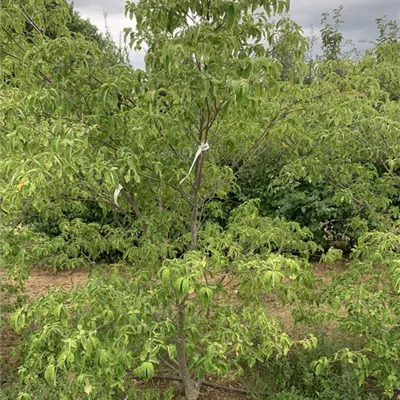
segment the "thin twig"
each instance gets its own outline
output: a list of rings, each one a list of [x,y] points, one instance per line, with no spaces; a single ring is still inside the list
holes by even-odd
[[[32,18],[31,18],[22,4],[20,4],[21,12],[24,17],[29,24],[41,35],[43,35],[43,29],[39,28],[35,23]]]

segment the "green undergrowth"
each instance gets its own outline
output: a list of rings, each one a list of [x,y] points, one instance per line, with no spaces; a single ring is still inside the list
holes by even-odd
[[[287,400],[309,400],[313,399],[334,400],[376,400],[384,398],[383,392],[374,386],[372,381],[359,386],[357,377],[352,372],[352,366],[340,361],[331,364],[322,374],[316,375],[315,370],[312,366],[312,362],[323,357],[333,358],[337,351],[346,347],[356,349],[360,347],[359,339],[345,336],[339,332],[325,333],[321,331],[318,335],[318,344],[316,348],[308,351],[300,348],[293,349],[287,356],[276,360],[272,359],[265,363],[257,366],[251,373],[250,387],[254,388],[255,393],[265,393],[256,399]]]
[[[4,385],[0,391],[0,398],[3,400],[31,400],[52,400],[69,399],[69,387],[66,381],[59,382],[56,387],[50,387],[44,383],[40,383],[28,389],[24,384],[15,381]],[[160,390],[155,388],[137,389],[139,388],[131,387],[127,393],[120,393],[112,398],[118,400],[170,400],[174,399],[174,388],[172,387]],[[98,399],[103,399],[108,398],[106,392],[100,393]],[[80,397],[81,400],[85,399]]]
[[[344,336],[338,332],[327,333],[319,332],[318,337],[318,346],[312,350],[305,350],[301,348],[295,348],[290,351],[287,356],[276,359],[272,359],[265,363],[258,363],[253,369],[246,371],[244,376],[238,380],[237,387],[249,388],[253,393],[253,398],[259,400],[310,400],[314,399],[331,400],[378,400],[384,398],[383,392],[375,386],[373,381],[368,381],[359,387],[357,377],[353,375],[351,365],[339,361],[333,364],[321,374],[317,376],[314,372],[312,362],[323,357],[332,358],[339,349],[346,347],[355,349],[361,346],[358,339]],[[2,378],[2,388],[0,392],[0,398],[5,400],[18,399],[51,400],[68,399],[70,388],[67,378],[59,380],[54,388],[41,381],[27,387],[17,379],[17,367],[13,370],[7,369],[7,376]],[[176,386],[163,384],[161,389],[153,386],[151,382],[144,386],[140,385],[128,385],[127,391],[114,394],[111,399],[160,400],[167,400],[176,398]],[[103,391],[97,394],[98,399],[111,398]],[[224,399],[227,394],[221,390],[221,395],[225,394]],[[238,394],[231,395],[238,399]],[[213,395],[218,396],[217,391]],[[21,394],[26,394],[25,398]]]

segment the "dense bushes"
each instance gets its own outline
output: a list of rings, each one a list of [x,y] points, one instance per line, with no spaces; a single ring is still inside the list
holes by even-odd
[[[277,184],[276,179],[280,174],[285,164],[283,153],[280,164],[275,160],[263,157],[259,160],[257,166],[247,170],[239,181],[240,191],[236,199],[243,201],[253,198],[259,198],[261,214],[268,216],[277,216],[297,222],[309,228],[313,233],[315,240],[326,249],[332,246],[348,252],[357,239],[357,231],[351,228],[351,218],[358,215],[357,210],[352,209],[349,205],[339,204],[335,201],[335,190],[324,183],[311,183],[306,180],[301,180],[284,184]]]
[[[353,399],[362,400],[379,400],[384,394],[372,385],[359,386],[357,377],[352,372],[352,366],[341,361],[332,364],[323,374],[317,375],[312,367],[313,361],[322,357],[333,358],[336,352],[342,348],[350,347],[361,348],[361,344],[357,338],[341,337],[334,337],[330,334],[322,333],[318,337],[318,348],[306,352],[302,349],[294,349],[287,357],[269,361],[268,363],[259,366],[252,372],[253,376],[252,386],[256,387],[259,392],[266,392],[271,394],[260,398],[279,400],[287,399],[300,400],[322,399],[327,400],[349,400]]]

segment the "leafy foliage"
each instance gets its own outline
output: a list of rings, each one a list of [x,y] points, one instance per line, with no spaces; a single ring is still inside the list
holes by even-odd
[[[115,390],[123,390],[128,371],[132,370],[146,380],[152,377],[155,365],[171,362],[178,359],[176,338],[179,333],[174,318],[182,301],[186,301],[184,329],[189,367],[195,376],[201,378],[209,374],[224,375],[233,368],[240,373],[242,361],[251,366],[267,357],[288,352],[293,342],[261,308],[260,293],[277,292],[285,299],[292,298],[300,286],[303,290],[311,278],[307,264],[298,260],[271,255],[271,250],[278,248],[283,251],[295,248],[308,253],[311,243],[307,244],[301,240],[310,234],[295,224],[288,226],[280,221],[265,220],[255,215],[256,209],[245,206],[239,209],[225,233],[206,235],[199,246],[210,255],[206,257],[199,252],[189,252],[181,259],[166,260],[153,278],[150,268],[145,264],[129,270],[115,270],[107,280],[102,275],[92,279],[85,288],[76,288],[71,294],[55,292],[41,299],[25,311],[21,310],[13,315],[12,326],[19,332],[28,334],[30,327],[35,327],[25,343],[26,362],[20,371],[23,380],[27,383],[38,374],[32,371],[45,370],[44,378],[52,383],[58,374],[73,373],[78,390],[89,384],[94,394],[107,384],[110,395]],[[224,280],[237,281],[235,292]],[[315,344],[312,338],[302,342],[306,347]],[[262,227],[268,228],[263,236],[256,235]],[[256,250],[260,253],[256,258],[252,257]],[[205,231],[214,229],[210,226]]]
[[[325,357],[313,362],[316,374],[322,373],[330,364],[342,361],[351,365],[361,385],[369,378],[382,384],[389,393],[393,393],[393,388],[398,387],[399,365],[397,357],[399,340],[398,332],[399,310],[399,272],[398,268],[399,258],[399,233],[374,232],[363,235],[358,241],[352,255],[352,261],[344,273],[332,277],[332,283],[324,286],[319,290],[314,290],[314,302],[305,308],[298,309],[294,312],[297,320],[319,323],[323,321],[338,321],[340,329],[361,339],[361,347],[347,347],[338,351],[329,359]]]
[[[190,184],[180,185],[193,144],[193,131],[198,129],[199,141],[210,141],[224,134],[216,128],[222,118],[232,118],[236,125],[249,107],[263,107],[262,87],[281,71],[278,63],[265,57],[267,51],[258,43],[272,30],[262,13],[250,14],[251,4],[240,6],[222,2],[204,11],[188,3],[186,13],[198,13],[199,25],[182,32],[179,27],[188,23],[178,8],[171,7],[167,13],[156,4],[128,4],[127,11],[136,13],[138,37],[133,39],[139,46],[144,40],[151,47],[147,55],[147,74],[119,65],[104,70],[97,47],[81,38],[68,41],[68,30],[60,28],[61,37],[53,38],[37,29],[32,44],[22,33],[21,42],[36,52],[25,51],[24,60],[31,54],[30,74],[36,67],[38,80],[28,93],[18,85],[8,85],[4,102],[7,115],[5,122],[8,149],[18,156],[9,159],[3,166],[6,184],[2,205],[11,226],[19,219],[26,201],[45,218],[56,218],[61,222],[55,236],[46,236],[31,226],[23,226],[35,237],[43,239],[36,255],[43,263],[47,260],[56,266],[71,266],[97,260],[104,252],[119,251],[127,260],[136,264],[133,277],[143,297],[128,295],[130,303],[125,309],[135,309],[147,323],[145,331],[152,332],[156,329],[153,313],[164,309],[169,313],[161,318],[159,335],[148,337],[146,346],[124,366],[117,354],[108,354],[107,347],[96,349],[96,358],[88,362],[99,372],[86,372],[77,382],[79,389],[88,378],[93,388],[106,377],[110,388],[117,386],[122,391],[126,368],[134,367],[144,378],[151,378],[158,350],[167,351],[167,358],[177,359],[188,399],[199,396],[192,376],[201,377],[208,373],[226,374],[235,363],[226,359],[227,351],[242,356],[250,363],[277,353],[287,353],[292,342],[263,311],[253,320],[251,311],[257,303],[247,304],[246,295],[242,300],[243,308],[211,300],[228,294],[220,283],[226,275],[246,275],[247,270],[254,270],[255,281],[243,281],[246,289],[253,289],[252,297],[257,297],[257,291],[280,289],[282,280],[288,275],[295,287],[302,278],[301,262],[271,255],[272,248],[293,249],[308,255],[308,246],[301,239],[310,235],[296,226],[277,221],[275,229],[284,233],[283,237],[256,236],[262,227],[275,222],[258,219],[256,208],[251,204],[235,212],[232,223],[236,231],[222,231],[215,224],[202,221],[202,212],[214,197],[223,198],[231,188],[235,178],[229,168],[218,164],[218,154],[224,151],[224,143],[214,146],[213,155],[207,163],[201,154],[196,167],[196,177],[192,194]],[[54,331],[46,323],[41,330],[50,341],[41,342],[40,353],[50,346],[51,354],[38,360],[35,335],[28,342],[25,367],[20,370],[24,379],[34,379],[31,368],[42,370],[44,379],[50,384],[56,382],[58,369],[78,370],[88,364],[72,351],[77,348],[74,332],[89,329],[83,325],[61,326],[69,338],[69,352],[53,347]],[[118,222],[113,224],[98,224],[67,216],[85,213],[86,202],[96,202],[106,215],[113,214]],[[28,314],[20,312],[13,316],[13,326],[19,331],[27,324],[37,325],[39,315],[48,315],[45,304],[52,299],[48,297],[43,305],[40,300]],[[195,313],[195,308],[216,316],[231,315],[229,341],[223,340],[225,317],[217,322],[218,329],[207,319],[202,323]],[[25,62],[16,69],[18,55],[5,59],[5,67],[14,73],[13,82],[23,81]],[[121,373],[115,377],[98,375],[104,366],[117,359]],[[32,24],[31,11],[13,3],[8,7],[19,10],[23,23]],[[122,183],[125,202],[112,202],[112,191]],[[252,244],[242,224],[253,218]],[[279,2],[267,6],[267,13],[281,10],[286,4]],[[84,291],[93,300],[103,309],[89,285]],[[148,286],[157,273],[164,285]],[[139,349],[143,346],[135,335],[128,341]],[[56,318],[63,318],[62,303],[58,299]],[[199,343],[202,331],[217,334]],[[264,340],[254,345],[251,336],[257,333]],[[123,297],[133,289],[128,286],[117,292]],[[224,25],[217,22],[217,15],[225,15]],[[255,251],[259,253],[259,261],[250,261]],[[155,23],[160,26],[152,32],[147,29]],[[226,65],[217,65],[217,59],[226,59]],[[38,136],[26,135],[32,131],[45,133]],[[149,315],[140,307],[150,304]],[[215,284],[207,283],[223,272]],[[160,349],[154,349],[153,340],[159,341]],[[106,337],[100,336],[99,343],[105,346]],[[261,123],[255,120],[254,135]],[[121,323],[126,324],[126,315],[120,315]],[[208,258],[210,271],[203,271]],[[106,293],[100,292],[100,298],[108,298]],[[122,97],[127,104],[118,105]],[[191,97],[197,100],[189,107]],[[212,211],[218,214],[218,204]],[[35,26],[46,22],[37,20]],[[74,297],[71,303],[80,304]],[[32,312],[32,323],[27,317]]]
[[[294,307],[296,319],[316,323],[334,318],[349,335],[362,335],[363,349],[340,349],[333,358],[352,364],[361,385],[370,376],[390,394],[399,384],[399,234],[399,205],[400,127],[398,118],[399,68],[397,61],[400,49],[391,34],[359,61],[339,58],[342,37],[338,30],[340,8],[334,14],[335,28],[327,24],[322,33],[327,58],[315,64],[316,73],[311,77],[303,60],[307,45],[299,26],[286,17],[287,0],[166,2],[159,0],[127,2],[125,13],[136,20],[136,30],[125,30],[126,39],[137,49],[146,46],[146,71],[131,69],[108,42],[102,42],[89,25],[79,22],[67,2],[29,1],[2,1],[2,141],[2,152],[10,156],[2,160],[3,266],[22,283],[33,263],[60,268],[92,266],[106,258],[115,262],[109,274],[93,274],[87,285],[67,293],[55,291],[13,314],[11,326],[25,337],[20,375],[27,388],[39,382],[52,386],[67,381],[71,395],[110,398],[127,392],[132,373],[147,381],[165,365],[181,376],[187,400],[197,400],[203,379],[209,376],[241,375],[245,369],[272,358],[284,357],[298,344],[309,350],[317,345],[313,334],[292,338],[265,309],[265,295]],[[322,244],[321,231],[330,246],[338,234],[357,242],[349,269],[327,285],[320,285],[314,278],[309,258],[318,251],[329,262],[342,254],[333,248],[326,253],[313,239],[313,232]],[[325,356],[313,364],[318,374],[332,361]],[[244,203],[234,208],[226,205],[232,197]]]
[[[239,199],[261,198],[261,210],[266,215],[279,215],[310,227],[320,242],[331,244],[343,239],[350,244],[368,230],[381,229],[398,217],[399,195],[399,175],[398,156],[399,152],[398,99],[394,94],[398,93],[399,69],[394,59],[399,50],[398,45],[381,44],[373,51],[368,51],[360,62],[351,60],[318,62],[315,67],[319,71],[311,84],[291,94],[297,97],[301,110],[287,118],[281,124],[281,136],[279,141],[272,137],[266,151],[260,154],[261,158],[242,171],[239,180],[242,190]]]
[[[324,26],[321,31],[321,35],[324,54],[325,60],[336,60],[340,58],[341,52],[341,46],[343,39],[343,34],[339,31],[339,27],[342,22],[340,19],[343,6],[338,7],[340,8],[334,10],[333,15],[333,20],[334,24],[333,26],[326,21],[328,21],[329,13],[323,13],[321,22]]]
[[[320,332],[318,336],[318,347],[309,351],[301,348],[294,348],[287,357],[269,361],[264,364],[258,365],[253,374],[252,386],[257,388],[261,392],[269,393],[269,395],[260,398],[306,400],[319,398],[327,400],[336,399],[367,399],[372,400],[382,398],[383,392],[365,385],[359,386],[357,377],[352,374],[352,365],[338,360],[330,365],[317,375],[312,365],[313,361],[317,359],[333,358],[336,352],[342,348],[351,347],[359,349],[361,345],[359,338],[334,337]]]

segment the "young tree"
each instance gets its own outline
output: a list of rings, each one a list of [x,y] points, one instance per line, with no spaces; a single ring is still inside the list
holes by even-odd
[[[326,60],[339,60],[341,53],[341,47],[343,39],[343,35],[339,30],[340,25],[343,21],[340,20],[343,6],[341,6],[333,11],[333,19],[334,25],[329,24],[328,21],[329,13],[323,13],[321,22],[324,26],[321,31],[322,45],[324,56]]]
[[[379,35],[375,42],[377,45],[386,44],[398,44],[400,40],[400,29],[399,22],[395,20],[387,20],[385,15],[383,18],[377,18],[376,23],[379,31]]]
[[[276,27],[267,18],[273,13],[281,14],[288,6],[287,1],[195,1],[166,3],[159,1],[127,2],[126,12],[136,18],[136,31],[128,32],[131,41],[138,49],[144,42],[148,48],[145,73],[118,66],[98,70],[98,48],[82,39],[72,41],[62,21],[69,10],[65,5],[57,9],[62,15],[52,14],[50,21],[62,32],[62,37],[48,38],[40,27],[48,20],[34,18],[44,4],[31,1],[28,5],[3,3],[9,47],[18,52],[16,44],[26,23],[35,27],[32,41],[25,40],[25,57],[9,52],[4,65],[15,74],[11,84],[18,82],[18,87],[6,86],[4,106],[8,111],[4,124],[7,139],[4,145],[12,156],[3,166],[6,184],[3,194],[3,208],[7,213],[10,240],[15,240],[13,229],[27,200],[43,215],[59,217],[59,236],[45,236],[30,226],[26,227],[34,255],[44,260],[72,266],[116,249],[134,265],[126,282],[115,276],[113,288],[98,282],[71,294],[72,309],[64,305],[65,295],[54,294],[39,302],[27,314],[20,312],[14,315],[13,326],[19,331],[34,323],[44,335],[35,330],[27,340],[25,361],[21,374],[26,383],[42,370],[48,383],[54,383],[57,374],[67,370],[77,375],[76,386],[94,397],[105,377],[110,391],[115,387],[123,389],[128,370],[133,367],[145,378],[151,378],[155,363],[163,362],[179,372],[188,400],[197,400],[202,381],[207,374],[226,375],[232,369],[240,372],[242,361],[252,365],[258,360],[287,352],[293,343],[264,309],[262,298],[265,291],[278,291],[284,297],[294,297],[294,289],[311,281],[307,255],[316,248],[309,238],[309,231],[294,224],[258,217],[256,203],[252,202],[236,210],[224,231],[213,219],[221,214],[220,202],[234,186],[235,178],[231,169],[223,163],[227,148],[235,156],[237,165],[245,163],[263,147],[270,130],[291,112],[292,100],[283,101],[277,97],[281,90],[290,91],[291,82],[280,82],[280,63],[269,57],[275,34],[289,28],[293,54],[301,60],[305,45],[301,36],[286,19]],[[105,214],[114,214],[119,223],[102,225],[67,216],[84,212],[86,202],[96,202]],[[32,77],[30,92],[26,92],[27,72]],[[13,22],[9,10],[17,10],[20,18]],[[299,258],[282,255],[293,250],[300,254]],[[51,319],[38,320],[49,311],[53,310]],[[122,98],[125,103],[118,109],[115,103]],[[304,340],[305,347],[315,342]]]

